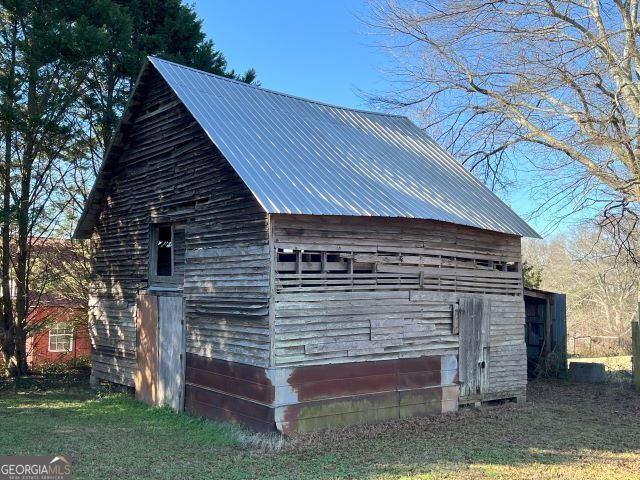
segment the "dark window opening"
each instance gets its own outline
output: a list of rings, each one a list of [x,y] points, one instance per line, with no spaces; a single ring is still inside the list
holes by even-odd
[[[161,102],[158,102],[150,106],[145,110],[144,114],[147,114],[155,111],[159,109],[161,105]]]
[[[277,272],[283,274],[292,273],[309,274],[309,273],[332,274],[343,274],[350,277],[352,273],[374,273],[374,264],[366,262],[356,262],[352,253],[330,252],[278,249],[277,254]]]
[[[341,262],[341,257],[337,254],[332,254],[328,253],[327,256],[327,262]]]
[[[520,270],[519,262],[513,262],[497,261],[492,265],[496,271],[505,272],[519,272]]]
[[[506,268],[508,272],[518,272],[520,271],[518,262],[509,262],[506,264]]]
[[[156,274],[159,276],[172,276],[172,251],[173,247],[172,240],[172,231],[171,226],[158,226],[157,242],[156,263]]]

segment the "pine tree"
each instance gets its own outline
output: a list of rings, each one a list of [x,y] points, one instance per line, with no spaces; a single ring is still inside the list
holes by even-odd
[[[240,75],[228,68],[227,61],[223,53],[215,49],[212,41],[207,39],[202,29],[202,24],[191,6],[184,5],[178,0],[115,0],[106,8],[105,16],[114,20],[109,23],[112,27],[107,32],[109,39],[109,48],[99,57],[88,81],[88,89],[85,98],[85,118],[91,127],[84,147],[91,152],[92,170],[90,174],[95,174],[113,134],[146,56],[154,55],[208,72],[251,83],[256,79],[255,71],[251,69]]]
[[[153,54],[221,75],[249,82],[256,80],[252,69],[241,76],[228,69],[226,59],[203,34],[201,24],[192,8],[181,4],[179,0],[1,0],[0,5],[0,194],[2,205],[0,212],[0,359],[6,375],[19,376],[27,373],[26,342],[30,327],[27,320],[39,282],[34,279],[34,271],[43,268],[42,259],[32,259],[32,252],[39,242],[63,228],[80,210],[97,168],[108,145],[146,55]]]
[[[0,13],[0,37],[2,52],[0,59],[0,93],[2,100],[0,115],[1,143],[3,155],[0,161],[0,180],[2,200],[2,258],[0,272],[2,291],[0,337],[3,364],[7,374],[18,376],[27,373],[26,354],[27,319],[32,296],[30,277],[32,264],[31,251],[33,245],[57,218],[59,177],[71,168],[63,154],[71,145],[82,127],[71,113],[76,109],[92,59],[106,44],[101,13],[104,0],[93,2],[74,0],[13,0],[2,2]]]

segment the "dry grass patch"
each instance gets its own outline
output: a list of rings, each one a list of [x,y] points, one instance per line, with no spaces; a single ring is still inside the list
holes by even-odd
[[[603,363],[607,371],[610,372],[626,371],[631,372],[632,368],[632,359],[631,355],[623,355],[621,356],[597,357],[574,357],[569,359],[569,363],[574,362],[582,362]]]
[[[537,381],[529,386],[529,402],[524,405],[508,404],[474,410],[466,409],[457,414],[440,417],[416,418],[376,425],[340,429],[301,436],[286,440],[277,435],[254,435],[237,428],[175,414],[165,409],[149,408],[123,395],[99,395],[79,388],[74,392],[12,389],[0,394],[0,423],[4,429],[0,441],[0,454],[62,454],[71,458],[78,479],[124,477],[135,479],[151,478],[222,479],[444,479],[617,479],[640,478],[640,397],[625,384],[605,385],[585,385],[554,381]]]

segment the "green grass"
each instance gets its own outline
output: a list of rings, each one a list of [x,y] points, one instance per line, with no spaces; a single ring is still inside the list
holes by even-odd
[[[530,385],[529,402],[525,405],[508,404],[476,410],[466,409],[458,414],[441,417],[420,418],[313,434],[294,438],[281,452],[263,453],[246,446],[246,434],[237,428],[176,414],[164,409],[146,407],[124,394],[91,392],[82,385],[67,383],[60,389],[34,380],[0,389],[0,454],[64,455],[72,461],[75,478],[119,478],[321,479],[338,478],[408,479],[465,478],[469,479],[554,478],[578,479],[607,478],[615,479],[640,478],[640,396],[625,385],[584,385],[553,381],[535,382]]]

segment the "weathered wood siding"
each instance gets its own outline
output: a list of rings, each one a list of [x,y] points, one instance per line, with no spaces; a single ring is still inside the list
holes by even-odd
[[[185,239],[184,291],[186,311],[187,351],[204,357],[219,358],[266,366],[269,356],[268,292],[269,287],[268,219],[247,188],[162,79],[152,70],[142,81],[138,96],[133,101],[135,112],[128,120],[122,149],[115,164],[109,165],[105,171],[111,178],[92,238],[95,280],[92,291],[90,317],[93,348],[93,372],[97,377],[127,385],[133,385],[135,364],[135,304],[137,292],[148,287],[148,260],[150,224],[154,222],[180,222],[186,224]]]
[[[489,379],[485,398],[522,395],[526,384],[526,355],[525,351],[520,238],[471,228],[424,220],[350,217],[323,217],[296,215],[272,215],[272,237],[275,272],[275,291],[273,319],[275,366],[310,365],[458,354],[457,305],[461,297],[476,296],[488,300],[491,309]]]

